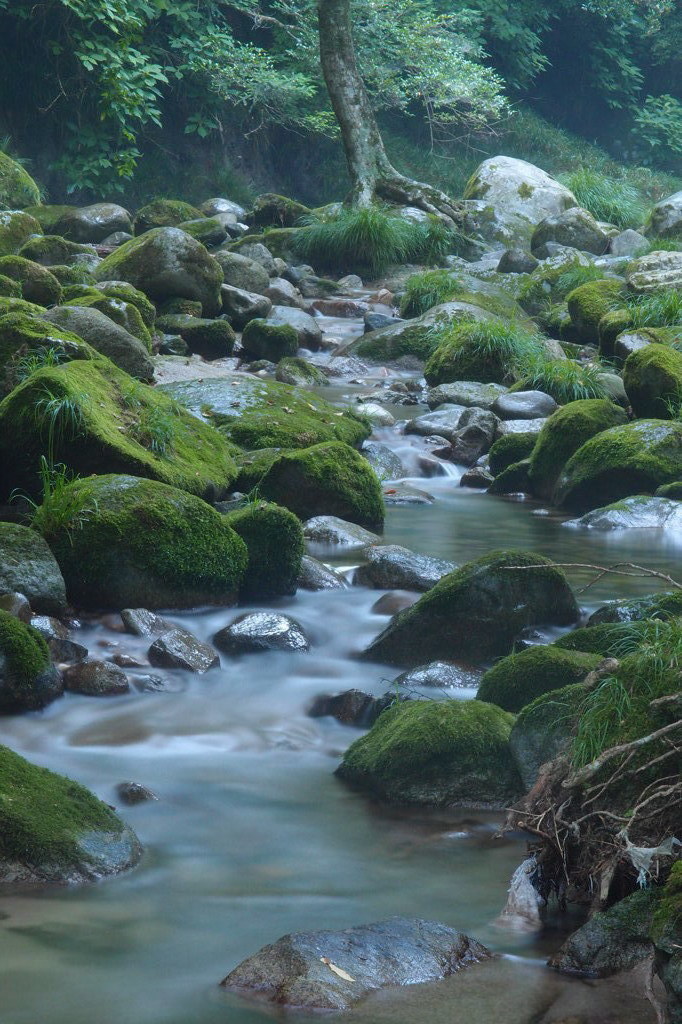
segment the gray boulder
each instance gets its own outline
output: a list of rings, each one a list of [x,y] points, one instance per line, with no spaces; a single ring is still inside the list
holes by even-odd
[[[645,228],[645,233],[650,237],[671,238],[675,239],[682,238],[682,190],[662,200],[653,207]]]
[[[76,663],[84,661],[88,655],[87,648],[71,639],[68,628],[58,619],[50,616],[38,615],[29,620],[32,627],[38,631],[46,641],[51,657],[55,662]]]
[[[372,696],[357,689],[351,689],[340,694],[334,695],[322,695],[315,699],[308,711],[308,715],[313,718],[326,717],[333,717],[342,724],[363,728],[370,728],[382,712],[397,700],[409,698],[397,698],[395,692],[389,692],[378,698]]]
[[[415,553],[406,548],[396,545],[374,546],[368,548],[362,553],[367,561],[355,570],[354,583],[377,589],[402,589],[423,592],[431,588],[445,575],[453,571],[457,567],[451,562]]]
[[[305,590],[314,591],[337,589],[345,589],[348,585],[343,577],[320,561],[308,555],[304,555],[302,559],[298,577],[296,582],[297,588]]]
[[[121,618],[127,632],[136,636],[145,637],[157,636],[176,628],[175,624],[151,611],[143,608],[124,608],[121,612]]]
[[[289,281],[281,277],[275,277],[270,280],[269,287],[264,292],[274,305],[303,309],[305,306],[305,302],[299,290]]]
[[[602,255],[607,252],[610,242],[610,237],[588,211],[578,206],[575,206],[558,214],[551,215],[538,224],[533,233],[531,241],[531,250],[537,253],[548,241],[597,255]]]
[[[490,957],[489,951],[478,942],[444,925],[412,918],[395,917],[386,921],[344,930],[289,934],[242,962],[221,983],[223,987],[246,994],[251,993],[280,1006],[294,1007],[298,1010],[347,1010],[371,991],[385,987],[431,982],[447,977]]]
[[[232,286],[228,284],[223,284],[220,291],[222,304],[222,311],[228,318],[233,327],[238,330],[243,329],[250,320],[267,317],[272,309],[272,304],[270,299],[263,295]]]
[[[498,398],[491,409],[501,420],[533,420],[548,417],[558,408],[557,402],[549,395],[541,391],[532,390],[506,393]]]
[[[332,547],[357,548],[380,543],[381,539],[379,535],[360,526],[342,519],[336,516],[321,516],[310,517],[304,524],[303,531],[305,540],[310,544],[322,547]]]
[[[277,272],[275,261],[271,252],[264,244],[257,242],[245,242],[245,244],[239,246],[239,254],[246,257],[259,264],[265,269],[270,277],[275,277]]]
[[[213,254],[215,259],[221,266],[226,284],[245,291],[263,294],[270,284],[270,276],[261,264],[245,256],[235,252],[220,250]]]
[[[612,256],[620,258],[634,256],[642,252],[648,248],[648,240],[644,235],[633,229],[627,229],[612,237],[610,241],[609,251]]]
[[[124,208],[116,204],[103,202],[84,207],[68,209],[60,219],[53,233],[78,243],[100,243],[108,236],[114,233],[121,232],[132,235],[132,219],[130,213]]]
[[[414,434],[425,437],[434,436],[439,436],[451,441],[459,428],[462,417],[466,407],[454,404],[441,406],[435,411],[416,418],[406,423],[405,434]]]
[[[267,316],[268,323],[279,326],[287,325],[295,329],[298,339],[298,347],[307,349],[311,351],[316,351],[320,349],[322,340],[322,331],[315,318],[303,310],[284,305],[275,304]]]
[[[0,523],[0,593],[18,592],[24,595],[34,610],[41,613],[59,615],[64,614],[67,604],[65,584],[57,562],[42,536],[30,528],[16,524]]]
[[[508,391],[503,385],[492,383],[480,383],[469,381],[459,381],[450,383],[438,385],[429,389],[427,393],[427,404],[431,410],[436,410],[444,404],[466,407],[474,407],[487,410],[492,409],[497,399]]]
[[[507,274],[512,273],[517,274],[526,273],[530,273],[538,266],[539,260],[529,252],[523,249],[518,248],[506,249],[497,266],[497,272]]]
[[[152,380],[154,375],[154,365],[148,350],[143,343],[100,311],[92,307],[76,306],[58,306],[42,314],[44,319],[63,328],[80,337],[130,375],[142,380]]]
[[[370,464],[381,481],[394,480],[405,475],[405,469],[401,460],[391,448],[379,442],[366,442],[361,452]]]
[[[629,529],[666,529],[679,531],[682,527],[682,503],[667,498],[642,495],[625,498],[612,505],[590,511],[578,519],[566,522],[564,526],[602,530]]]
[[[631,291],[637,294],[644,294],[665,289],[682,289],[682,252],[670,251],[656,251],[635,260],[629,265],[625,276],[627,285]]]

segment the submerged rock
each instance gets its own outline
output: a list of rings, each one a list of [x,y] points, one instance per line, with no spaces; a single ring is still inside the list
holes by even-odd
[[[346,581],[341,575],[318,560],[308,555],[304,555],[301,560],[300,568],[296,583],[297,588],[312,591],[317,591],[335,589],[345,589],[347,585]]]
[[[372,696],[357,689],[351,689],[340,694],[334,695],[321,695],[315,699],[308,712],[310,717],[333,717],[343,724],[364,728],[370,728],[382,712],[398,700],[409,699],[404,697],[397,697],[395,692],[389,692],[378,698]]]
[[[566,526],[587,528],[601,530],[630,529],[655,529],[682,530],[682,503],[661,497],[640,496],[624,499],[614,504],[590,511],[578,519],[565,522]]]
[[[478,686],[480,679],[480,672],[442,661],[435,661],[414,668],[399,675],[393,682],[395,686],[412,687],[464,688],[474,688]]]
[[[382,922],[339,931],[321,931],[286,935],[241,963],[221,982],[222,986],[246,994],[252,994],[277,1005],[310,1010],[347,1010],[369,992],[388,986],[425,983],[442,979],[490,957],[490,952],[475,940],[442,924],[411,918],[395,917]]]

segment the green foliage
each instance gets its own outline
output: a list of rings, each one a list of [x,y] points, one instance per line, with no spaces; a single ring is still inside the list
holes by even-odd
[[[670,289],[628,298],[627,306],[631,327],[636,328],[670,326],[682,326],[682,293],[676,289]]]
[[[526,328],[512,322],[506,323],[496,320],[460,323],[448,328],[435,328],[434,332],[439,342],[438,347],[428,359],[424,371],[427,382],[432,386],[457,380],[501,383],[527,368],[540,354],[541,338]]]
[[[670,156],[678,157],[682,152],[682,103],[669,93],[657,96],[648,95],[641,108],[633,117],[640,137],[648,144],[652,151],[662,150]]]
[[[553,297],[556,302],[557,297],[563,300],[574,290],[584,284],[595,281],[604,279],[605,275],[603,268],[592,265],[584,266],[577,264],[570,267],[559,275],[553,287]]]
[[[426,312],[434,306],[447,301],[452,298],[461,287],[449,271],[441,269],[426,272],[409,277],[406,283],[405,292],[400,304],[400,315],[404,317],[414,317]]]
[[[521,372],[520,379],[516,385],[517,389],[539,390],[551,395],[561,405],[584,399],[598,399],[607,397],[608,391],[601,378],[602,367],[591,364],[584,365],[570,359],[558,360],[535,358]]]
[[[561,180],[575,195],[579,205],[590,211],[596,219],[614,224],[622,228],[635,228],[643,222],[647,209],[647,205],[639,189],[630,182],[612,178],[587,167],[582,167],[577,170],[561,176]]]
[[[52,367],[57,366],[68,359],[63,350],[50,346],[32,351],[15,361],[13,375],[17,383],[20,383],[36,371],[44,367]]]

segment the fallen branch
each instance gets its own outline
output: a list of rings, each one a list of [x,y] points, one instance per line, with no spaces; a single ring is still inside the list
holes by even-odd
[[[654,578],[662,580],[675,589],[682,589],[682,584],[669,575],[656,570],[629,562],[616,563],[608,567],[585,563],[559,563],[553,562],[550,567],[564,569],[582,569],[598,573],[596,577],[576,592],[582,593],[608,574],[639,578]],[[514,566],[504,566],[508,570],[534,570],[547,568],[547,565],[518,565]]]

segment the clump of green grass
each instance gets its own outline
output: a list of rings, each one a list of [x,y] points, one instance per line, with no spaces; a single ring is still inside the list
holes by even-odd
[[[70,538],[74,529],[81,529],[88,520],[97,510],[96,501],[84,506],[70,486],[79,477],[62,464],[51,465],[45,456],[41,456],[39,473],[41,482],[41,497],[40,504],[24,496],[31,509],[30,517],[31,525],[44,536],[54,535],[63,530]]]
[[[588,210],[597,220],[609,222],[623,229],[640,226],[646,214],[647,205],[641,191],[630,182],[613,178],[586,167],[582,167],[569,173],[560,176],[560,180],[573,192],[580,206]]]
[[[324,221],[314,221],[299,228],[292,239],[292,248],[298,257],[307,261],[317,268],[338,271],[355,270],[377,276],[390,265],[412,261],[439,262],[447,253],[456,251],[460,238],[434,217],[423,223],[415,223],[391,214],[378,205],[366,208],[343,209],[335,216]]]
[[[432,385],[459,380],[470,380],[501,383],[513,379],[536,359],[541,358],[542,346],[541,336],[514,322],[467,320],[446,328],[433,327],[431,334],[437,346],[425,365],[424,372],[427,382]]]
[[[564,299],[576,288],[586,283],[604,279],[606,275],[603,269],[593,265],[584,266],[578,265],[570,266],[570,267],[558,277],[553,289],[553,295],[555,302],[557,297]]]
[[[607,397],[607,390],[600,376],[602,368],[591,364],[583,365],[571,359],[545,359],[536,357],[521,371],[517,389],[538,390],[549,394],[561,405],[577,400]]]
[[[675,289],[670,289],[640,296],[632,297],[628,300],[627,307],[630,313],[632,327],[638,328],[649,327],[678,326],[682,325],[682,292]]]
[[[62,364],[69,357],[63,351],[54,347],[47,347],[34,350],[16,359],[13,368],[13,378],[16,384],[21,383],[36,371],[45,367],[54,367]]]
[[[447,301],[455,295],[461,288],[460,284],[446,269],[438,269],[411,276],[406,283],[405,292],[400,305],[400,315],[406,317],[412,317],[420,315],[437,305]]]
[[[646,254],[657,251],[674,251],[672,252],[682,251],[682,241],[670,238],[655,238],[648,241],[648,246],[644,249],[642,254]]]
[[[176,414],[174,410],[168,411],[164,409],[155,407],[148,407],[143,410],[138,420],[130,429],[131,436],[140,444],[159,457],[163,459],[172,453],[173,441],[177,428],[175,421]]]

